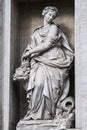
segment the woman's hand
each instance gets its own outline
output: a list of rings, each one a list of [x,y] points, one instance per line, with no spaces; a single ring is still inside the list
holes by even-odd
[[[31,54],[30,53],[30,51],[27,51],[23,54],[22,59],[28,58]]]
[[[24,56],[26,59],[29,55],[30,57],[30,51],[27,51],[24,55]]]

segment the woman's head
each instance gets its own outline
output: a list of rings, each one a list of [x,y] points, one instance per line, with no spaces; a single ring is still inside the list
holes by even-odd
[[[54,20],[57,16],[58,14],[58,9],[56,7],[48,6],[49,7],[45,7],[42,12],[42,15],[45,17],[49,12],[53,17]]]

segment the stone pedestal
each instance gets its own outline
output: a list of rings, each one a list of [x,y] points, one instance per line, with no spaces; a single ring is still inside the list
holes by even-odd
[[[19,123],[17,125],[16,130],[47,130],[45,129],[50,130],[53,128],[53,130],[57,128],[57,124],[53,124],[53,121],[51,120],[23,120],[19,121]]]
[[[59,129],[58,126],[60,125],[56,124],[53,120],[20,120],[18,124],[17,125],[16,130],[66,130],[64,129]],[[66,129],[69,130],[81,130],[79,129]]]

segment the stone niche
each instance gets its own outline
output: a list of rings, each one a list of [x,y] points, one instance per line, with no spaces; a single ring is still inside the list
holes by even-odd
[[[4,130],[15,130],[18,121],[24,117],[26,113],[28,105],[26,100],[26,96],[25,87],[21,82],[20,84],[17,82],[13,82],[12,77],[12,76],[16,68],[20,66],[20,62],[22,54],[28,43],[30,43],[31,35],[34,29],[41,25],[43,25],[43,18],[41,14],[44,7],[47,6],[54,6],[58,8],[59,12],[59,16],[55,19],[55,23],[58,24],[63,31],[66,35],[69,40],[70,45],[74,51],[74,0],[18,0],[12,0],[11,3],[11,13],[11,23],[10,27],[11,31],[10,46],[10,85],[9,94],[6,96],[11,97],[8,99],[9,105],[5,111],[6,112],[7,110],[10,111],[10,114],[6,116],[8,117],[5,119],[5,114],[4,117]],[[74,73],[74,62],[71,70],[70,73],[70,91],[69,95],[73,96],[75,100],[75,96]],[[75,127],[75,123],[74,121],[73,128]],[[8,125],[5,125],[6,120],[8,120],[6,124]],[[4,100],[6,98],[5,96]]]
[[[20,30],[19,28],[20,34],[19,40],[20,44],[20,57],[22,56],[23,52],[27,45],[27,43],[30,43],[31,37],[31,35],[35,28],[40,27],[38,26],[43,25],[43,20],[42,11],[45,6],[52,5],[57,7],[59,11],[59,16],[55,19],[55,23],[59,25],[60,27],[64,32],[68,38],[71,46],[74,50],[74,1],[72,0],[71,1],[67,0],[58,1],[56,0],[52,1],[46,0],[48,1],[42,1],[36,0],[38,1],[24,2],[19,3],[19,16]],[[27,109],[26,94],[22,86],[23,86],[21,83],[20,88],[20,109],[19,107],[20,114],[20,118],[24,118],[23,117],[25,114]],[[70,73],[71,81],[71,86],[70,95],[74,96],[74,64]]]

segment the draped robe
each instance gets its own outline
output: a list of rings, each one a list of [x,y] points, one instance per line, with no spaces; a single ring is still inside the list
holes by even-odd
[[[54,45],[45,51],[41,53],[38,53],[32,54],[30,63],[31,65],[30,76],[27,89],[27,99],[30,92],[32,93],[31,95],[29,107],[28,114],[27,116],[31,117],[33,119],[44,119],[44,116],[48,114],[49,115],[54,118],[56,110],[57,104],[60,102],[68,95],[69,91],[69,74],[70,66],[73,60],[73,51],[69,45],[68,41],[65,35],[59,27],[58,28],[58,35],[62,36],[58,39],[54,41]],[[31,46],[32,47],[28,46],[26,50],[29,50],[30,48],[34,48],[40,44],[44,43],[44,45],[47,38],[48,30],[47,31],[43,31],[43,26],[41,26],[34,31],[32,35]],[[53,38],[52,40],[54,40]]]

